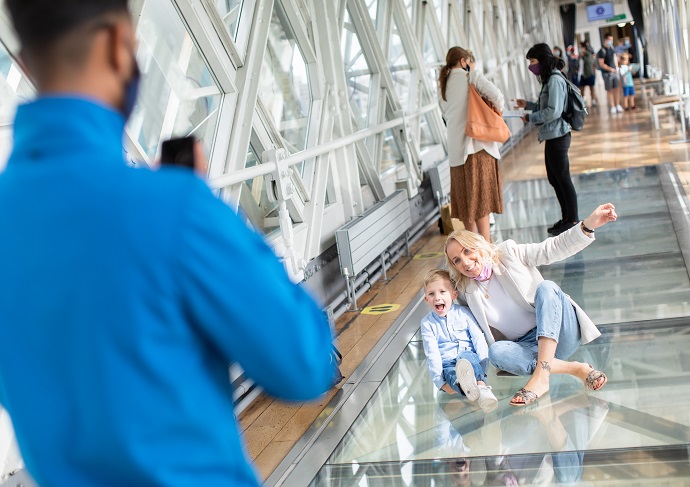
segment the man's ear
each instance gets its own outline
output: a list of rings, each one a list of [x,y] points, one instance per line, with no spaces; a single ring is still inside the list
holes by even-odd
[[[129,79],[133,70],[132,61],[133,63],[134,39],[131,23],[124,19],[115,22],[109,27],[108,32],[107,53],[108,61],[114,71],[118,73],[118,77],[122,79]]]

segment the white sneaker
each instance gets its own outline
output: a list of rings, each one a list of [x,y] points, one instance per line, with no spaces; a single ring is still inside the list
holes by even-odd
[[[479,385],[478,388],[479,392],[479,396],[478,403],[480,407],[485,413],[489,413],[497,408],[498,403],[497,399],[491,390],[490,386],[483,385]]]
[[[610,114],[616,114],[617,112],[616,107],[611,107],[610,110]]]
[[[456,375],[457,377],[456,382],[470,402],[475,402],[480,396],[480,392],[475,377],[474,370],[471,363],[466,359],[459,359],[456,364]]]
[[[623,107],[622,109],[621,105],[617,105],[616,107],[616,111],[619,113],[622,113],[623,111]]]

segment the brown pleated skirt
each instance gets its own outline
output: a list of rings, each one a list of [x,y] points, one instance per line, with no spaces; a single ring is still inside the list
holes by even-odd
[[[451,217],[464,221],[475,221],[491,213],[503,213],[502,187],[498,163],[496,159],[483,150],[477,153],[469,155],[464,165],[451,167]]]

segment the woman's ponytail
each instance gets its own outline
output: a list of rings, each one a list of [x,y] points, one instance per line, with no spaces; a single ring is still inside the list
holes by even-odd
[[[439,86],[442,99],[446,102],[446,88],[448,79],[453,68],[455,68],[462,59],[469,59],[474,60],[472,52],[457,46],[450,48],[446,56],[446,65],[441,68],[439,74]]]
[[[441,93],[442,99],[446,102],[446,87],[449,76],[452,68],[446,65],[440,69],[439,78],[439,85]]]

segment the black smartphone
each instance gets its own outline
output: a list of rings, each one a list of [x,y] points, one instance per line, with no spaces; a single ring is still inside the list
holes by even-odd
[[[194,149],[195,139],[192,135],[187,137],[179,138],[174,138],[163,142],[161,146],[161,164],[168,164],[186,167],[194,169]]]

